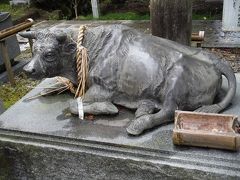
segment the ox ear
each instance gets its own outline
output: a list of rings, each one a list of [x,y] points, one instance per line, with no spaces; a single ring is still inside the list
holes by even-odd
[[[67,38],[67,34],[63,33],[59,33],[61,34],[56,35],[56,39],[61,43],[65,41]]]
[[[19,32],[18,34],[23,37],[26,38],[32,39],[36,39],[36,32],[32,31],[28,31],[26,32]]]
[[[64,48],[64,52],[68,54],[72,54],[76,52],[77,47],[76,43],[69,43],[65,45]]]

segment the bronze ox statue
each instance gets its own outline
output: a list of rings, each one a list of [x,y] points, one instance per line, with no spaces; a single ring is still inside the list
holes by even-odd
[[[230,66],[225,61],[206,51],[185,46],[169,40],[141,33],[136,30],[123,25],[108,25],[87,29],[83,44],[88,49],[89,57],[89,73],[87,81],[88,89],[84,97],[83,106],[85,113],[96,114],[117,114],[118,110],[117,105],[136,110],[135,117],[131,122],[126,129],[129,134],[136,135],[140,134],[145,130],[173,121],[174,114],[175,110],[186,110],[202,112],[217,113],[223,110],[229,105],[235,94],[236,90],[236,81],[235,76]],[[34,56],[28,65],[24,68],[27,73],[38,78],[60,76],[66,77],[76,84],[76,43],[75,43],[77,32],[56,32],[46,30],[37,32],[29,32],[21,33],[21,36],[35,39],[33,50]],[[221,92],[222,78],[222,74],[228,79],[228,90],[224,97],[220,100],[216,102],[215,97]],[[77,114],[77,105],[73,100],[70,104],[71,112]]]

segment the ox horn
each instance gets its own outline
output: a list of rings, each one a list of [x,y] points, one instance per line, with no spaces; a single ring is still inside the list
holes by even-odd
[[[56,35],[56,39],[60,42],[64,42],[67,38],[67,34],[63,33],[59,33],[61,34]]]
[[[36,33],[33,31],[28,31],[26,32],[19,32],[18,34],[23,37],[26,38],[32,39],[36,39]]]

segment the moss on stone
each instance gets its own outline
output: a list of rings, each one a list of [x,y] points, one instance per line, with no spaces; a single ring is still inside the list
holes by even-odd
[[[9,108],[11,106],[17,102],[19,100],[27,93],[38,84],[38,81],[35,81],[27,78],[27,77],[25,74],[21,73],[21,74],[15,77],[16,86],[11,86],[10,83],[1,84],[0,87],[0,99],[3,101],[5,109]]]

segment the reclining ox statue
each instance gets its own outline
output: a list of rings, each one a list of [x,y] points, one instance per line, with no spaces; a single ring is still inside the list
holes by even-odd
[[[114,105],[119,105],[136,110],[135,117],[130,123],[127,128],[128,133],[134,135],[139,135],[145,130],[173,121],[174,114],[175,110],[187,110],[200,112],[217,113],[223,110],[229,105],[235,94],[236,90],[236,81],[235,76],[230,66],[225,62],[209,52],[185,46],[169,40],[141,33],[136,30],[123,25],[109,25],[88,29],[86,31],[83,46],[87,48],[89,56],[89,73],[87,81],[88,89],[84,97],[83,104],[84,113],[95,114],[118,114],[118,108]],[[34,56],[28,65],[24,68],[26,72],[38,78],[60,76],[70,79],[72,83],[77,84],[76,65],[76,36],[78,32],[73,33],[65,32],[55,32],[48,30],[37,32],[25,32],[20,34],[24,37],[35,39],[33,50]],[[228,90],[225,96],[218,102],[214,101],[217,94],[221,91],[222,79],[222,74],[228,79]],[[70,102],[70,108],[71,112],[77,114],[77,103]]]

